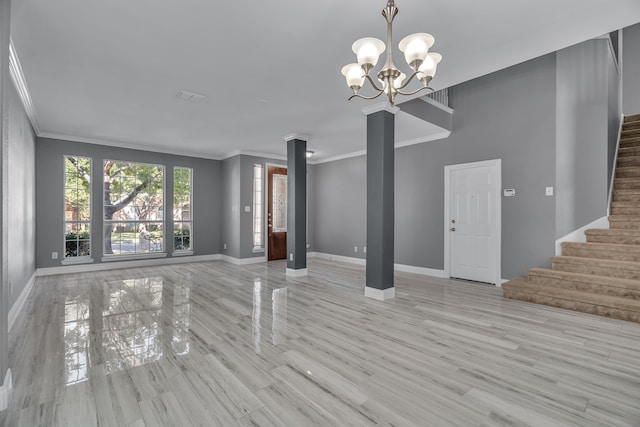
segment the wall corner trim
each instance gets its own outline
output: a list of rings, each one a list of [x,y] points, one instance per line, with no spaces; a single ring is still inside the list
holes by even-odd
[[[18,316],[22,311],[25,305],[29,295],[31,291],[34,286],[36,278],[36,271],[34,271],[32,275],[24,287],[18,298],[11,308],[9,312],[8,318],[9,324],[9,331],[11,330]]]

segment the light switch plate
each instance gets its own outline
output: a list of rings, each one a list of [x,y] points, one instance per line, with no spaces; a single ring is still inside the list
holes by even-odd
[[[546,190],[545,195],[548,196],[553,196],[554,192],[554,188],[552,187],[546,187]]]

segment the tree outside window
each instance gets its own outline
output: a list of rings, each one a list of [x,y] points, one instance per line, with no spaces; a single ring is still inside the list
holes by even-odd
[[[161,165],[105,160],[103,165],[104,187],[103,201],[104,219],[104,252],[105,256],[138,254],[164,252],[164,212],[164,167]]]

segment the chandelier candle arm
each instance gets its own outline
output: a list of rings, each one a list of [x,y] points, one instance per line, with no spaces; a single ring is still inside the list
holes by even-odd
[[[386,6],[381,12],[387,23],[387,45],[375,38],[368,37],[362,38],[353,43],[352,48],[357,57],[357,64],[350,64],[342,68],[342,74],[346,77],[347,85],[353,90],[353,95],[349,97],[349,101],[355,97],[366,99],[375,99],[385,93],[390,104],[394,106],[396,94],[405,95],[413,95],[425,89],[433,91],[428,85],[435,75],[438,63],[443,59],[439,53],[430,53],[429,50],[435,42],[434,36],[426,33],[416,33],[403,38],[399,44],[399,49],[404,55],[406,62],[413,71],[407,80],[404,73],[397,69],[393,62],[391,47],[393,38],[392,31],[393,20],[399,12],[394,0],[388,0]],[[379,87],[371,76],[372,71],[385,49],[387,50],[386,60],[382,68],[376,75],[383,87]],[[364,96],[359,94],[365,79],[369,81],[376,94],[372,96]],[[422,82],[422,87],[410,92],[401,91],[410,84],[415,78]]]

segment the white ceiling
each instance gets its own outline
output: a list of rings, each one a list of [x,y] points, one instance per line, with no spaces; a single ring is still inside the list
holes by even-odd
[[[215,158],[241,152],[256,152],[285,157],[284,136],[293,133],[310,135],[309,147],[320,161],[365,149],[365,118],[361,111],[372,101],[346,100],[350,93],[340,72],[342,66],[355,60],[350,45],[359,37],[371,36],[386,40],[386,24],[380,13],[387,1],[355,0],[290,1],[234,0],[227,3],[203,0],[88,0],[13,0],[11,34],[32,99],[40,135]],[[438,90],[639,22],[640,0],[465,0],[396,0],[399,12],[394,23],[394,51],[400,38],[414,32],[429,32],[437,38],[433,49],[444,56],[432,85]],[[407,120],[397,124],[397,142],[414,141],[431,132],[417,120]],[[181,89],[205,95],[207,99],[197,104],[176,98]],[[407,71],[400,55],[394,61]]]

